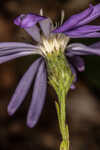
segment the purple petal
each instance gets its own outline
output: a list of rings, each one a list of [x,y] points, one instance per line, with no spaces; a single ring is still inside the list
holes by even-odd
[[[9,49],[5,48],[7,49],[3,48],[1,49],[0,50],[0,56],[6,56],[19,53],[20,52],[26,52],[24,51],[28,52],[32,52],[33,54],[33,50],[31,49],[28,50],[27,48],[11,48]]]
[[[32,27],[40,21],[46,19],[46,17],[35,14],[31,14],[33,13],[29,14],[26,14],[28,15],[23,14],[19,16],[14,20],[14,24],[15,24],[21,27],[22,28],[28,28]]]
[[[76,87],[73,83],[70,88],[71,90],[75,90],[76,88]]]
[[[26,56],[34,54],[34,50],[33,52],[31,51],[27,52],[29,51],[23,51],[25,52],[20,52],[13,54],[8,55],[0,56],[0,64],[4,63],[10,60],[11,60],[24,56]]]
[[[96,38],[100,37],[100,32],[96,32],[85,34],[80,34],[76,33],[76,35],[74,31],[74,33],[70,32],[68,32],[65,34],[71,38]]]
[[[18,48],[20,47],[16,48],[12,47],[14,48],[4,48],[0,49],[0,56],[6,56],[14,54],[17,54],[22,52],[23,53],[29,53],[29,52],[33,54],[41,54],[41,53],[38,49],[34,50],[33,48],[27,49],[29,48]]]
[[[34,89],[32,97],[32,100],[30,105],[29,110],[27,117],[27,125],[32,128],[37,122],[40,116],[40,114],[42,110],[44,103],[46,92],[47,83],[46,78],[46,71],[44,62],[42,62],[42,63],[37,74],[35,82]]]
[[[16,26],[21,26],[21,22],[22,20],[25,16],[25,14],[21,14],[20,16],[16,17],[16,19],[14,19],[14,24],[18,25]]]
[[[73,30],[63,33],[72,38],[87,38],[85,37],[89,38],[100,37],[100,32],[96,32],[100,30],[100,26],[99,26],[85,25],[87,26],[83,26],[78,28],[74,30]]]
[[[71,62],[69,58],[68,57],[70,68],[74,77],[74,79],[70,88],[72,90],[74,90],[76,88],[75,83],[76,83],[78,79],[77,76],[77,72],[74,66],[73,67],[73,63],[72,65]]]
[[[94,48],[99,49],[100,47],[100,42],[97,42],[89,46],[92,48]]]
[[[74,75],[74,79],[73,82],[70,88],[71,90],[74,90],[77,87],[75,86],[75,82],[77,81],[77,73],[76,70],[74,67],[71,63],[68,64],[70,65],[70,69],[71,69],[72,73]],[[69,59],[68,59],[69,60]],[[70,61],[69,62],[70,62]]]
[[[67,31],[71,29],[76,27],[77,25],[78,23],[79,25],[79,21],[80,22],[86,18],[91,14],[93,10],[93,6],[91,4],[90,7],[85,10],[82,12],[78,14],[73,15],[66,21],[65,22],[65,23],[58,28],[53,31],[53,32],[57,33]]]
[[[75,31],[77,31],[81,33],[88,33],[100,31],[100,26],[90,25],[85,25],[81,27],[80,27]]]
[[[85,63],[83,59],[84,58],[82,58],[79,56],[74,56],[69,58],[70,60],[70,61],[77,70],[81,72],[85,70]]]
[[[32,37],[35,41],[40,42],[40,32],[39,28],[35,25],[38,23],[43,20],[48,19],[46,17],[34,14],[30,14],[24,15],[23,14],[21,15],[14,20],[14,23],[22,28],[23,28],[27,31],[25,32],[28,32],[29,35],[32,36]]]
[[[77,43],[72,43],[74,44],[70,44],[67,49],[66,55],[70,57],[76,55],[100,55],[100,48],[92,48],[89,46],[87,46],[83,44]]]
[[[72,64],[70,62],[70,69],[71,69],[73,76],[74,74],[74,79],[73,83],[75,83],[77,80],[77,74],[76,70]]]
[[[16,47],[22,48],[26,48],[30,49],[31,48],[36,49],[37,47],[31,44],[29,44],[21,42],[0,42],[0,49],[5,48],[14,48],[12,47],[18,48]]]
[[[51,29],[51,25],[52,23],[51,19],[48,18],[39,22],[41,28],[45,36],[48,37],[50,33]]]
[[[40,40],[40,29],[35,25],[32,27],[28,28],[24,28],[25,30],[35,41],[40,42],[41,38]]]
[[[41,54],[41,52],[38,47],[33,45],[24,43],[12,42],[1,42],[0,45],[0,56],[8,56],[9,54],[9,56],[14,54],[18,54],[19,56],[19,53],[26,53],[37,54]]]
[[[32,82],[35,75],[37,71],[40,64],[41,58],[37,60],[31,65],[22,78],[19,83],[11,100],[8,106],[8,111],[9,115],[13,115],[15,112],[19,107],[23,101],[31,85],[31,81]]]
[[[91,13],[86,17],[84,17],[86,18],[82,20],[76,25],[79,26],[80,26],[88,23],[94,20],[98,17],[100,16],[100,3],[94,6],[93,7],[93,11],[91,11]]]
[[[100,30],[100,26],[90,25],[84,25],[84,26],[77,28],[68,32],[69,33],[70,32],[71,34],[71,31],[74,35],[74,31],[76,34],[83,34],[88,33],[95,32]],[[66,31],[65,33],[67,33]]]

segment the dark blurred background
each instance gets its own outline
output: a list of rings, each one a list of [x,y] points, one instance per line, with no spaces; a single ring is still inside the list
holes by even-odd
[[[39,121],[37,125],[32,130],[26,126],[26,117],[28,108],[31,98],[32,91],[31,89],[23,104],[13,117],[9,117],[7,111],[7,106],[14,91],[16,87],[18,82],[30,64],[34,61],[35,57],[28,56],[26,57],[20,58],[0,65],[0,150],[34,150],[32,149],[39,150],[59,150],[60,139],[61,140],[59,131],[58,124],[54,102],[56,98],[56,95],[53,89],[48,85],[48,89],[46,101],[44,108]],[[90,56],[84,57],[86,64],[86,69],[84,73],[78,73],[79,79],[76,87],[78,88],[74,91],[70,91],[67,100],[67,121],[69,125],[70,133],[70,150],[85,150],[89,149],[94,150],[100,150],[100,57],[96,56]],[[65,11],[65,19],[66,19],[73,14],[81,11],[88,7],[89,3],[95,4],[100,2],[99,1],[87,0],[0,0],[0,42],[7,41],[21,41],[25,42],[27,41],[31,42],[31,38],[21,29],[13,24],[13,19],[17,16],[22,13],[27,13],[31,12],[38,13],[42,7],[45,15],[50,17],[54,20],[60,20],[60,13],[62,9]],[[88,45],[97,41],[100,40],[99,38],[97,39],[81,39],[72,40],[72,42],[81,42]],[[96,24],[100,24],[100,19],[96,19],[93,23]]]

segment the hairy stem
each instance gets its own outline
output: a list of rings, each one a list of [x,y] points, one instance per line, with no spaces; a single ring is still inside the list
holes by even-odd
[[[61,132],[62,140],[60,147],[60,150],[69,150],[69,137],[68,126],[66,124],[66,95],[68,92],[71,86],[73,80],[73,76],[71,71],[70,68],[69,63],[67,61],[65,56],[63,52],[59,50],[59,52],[58,50],[56,54],[56,52],[51,54],[48,54],[47,61],[46,60],[47,66],[48,76],[49,82],[53,87],[55,90],[58,97],[58,102],[56,102],[56,106],[58,118],[60,131]]]

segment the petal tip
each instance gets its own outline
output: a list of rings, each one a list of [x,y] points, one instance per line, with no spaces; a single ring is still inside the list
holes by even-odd
[[[14,111],[15,113],[14,109],[11,108],[9,104],[7,110],[7,111],[10,117],[11,116],[14,114]]]
[[[70,88],[71,90],[75,90],[76,88],[76,87],[73,83]]]
[[[93,6],[91,2],[89,5],[89,8],[93,8]]]
[[[29,120],[28,118],[27,122],[27,126],[30,128],[33,128],[36,124],[37,122],[34,120]]]
[[[85,66],[80,66],[82,67],[78,68],[80,72],[86,71],[85,70]]]
[[[14,24],[15,24],[21,27],[22,28],[30,28],[34,26],[35,24],[44,19],[46,19],[46,17],[35,14],[30,14],[32,13],[28,14],[25,14],[27,15],[23,14],[21,15],[16,18],[15,17]]]
[[[21,15],[15,18],[13,22],[14,22],[14,24],[18,26],[23,27],[22,24],[22,19],[23,19],[25,15],[23,14],[21,14]]]

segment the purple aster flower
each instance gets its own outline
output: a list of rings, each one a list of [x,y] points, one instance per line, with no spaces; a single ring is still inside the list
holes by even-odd
[[[55,27],[51,19],[43,16],[42,15],[32,14],[26,14],[28,15],[23,14],[17,17],[14,21],[14,23],[24,29],[37,43],[36,45],[18,42],[10,42],[0,43],[0,64],[23,56],[32,55],[37,54],[41,56],[41,57],[36,60],[29,68],[24,75],[20,81],[10,102],[8,106],[8,113],[12,116],[22,103],[31,86],[33,80],[35,79],[35,82],[33,88],[32,100],[29,109],[27,117],[27,124],[29,127],[33,127],[37,122],[39,118],[40,114],[42,110],[45,98],[47,85],[47,76],[46,69],[47,65],[46,63],[47,57],[56,51],[57,54],[60,50],[65,54],[65,55],[68,62],[71,70],[74,77],[73,83],[71,87],[73,90],[75,87],[75,83],[77,80],[77,71],[82,72],[85,68],[85,64],[83,58],[80,56],[87,55],[100,55],[100,42],[94,44],[90,46],[87,46],[83,44],[79,43],[68,44],[70,38],[83,38],[90,37],[88,38],[100,37],[100,26],[92,25],[86,25],[95,19],[100,16],[100,4],[99,4],[95,6],[90,5],[90,7],[78,14],[72,16],[66,21],[58,27]]]

